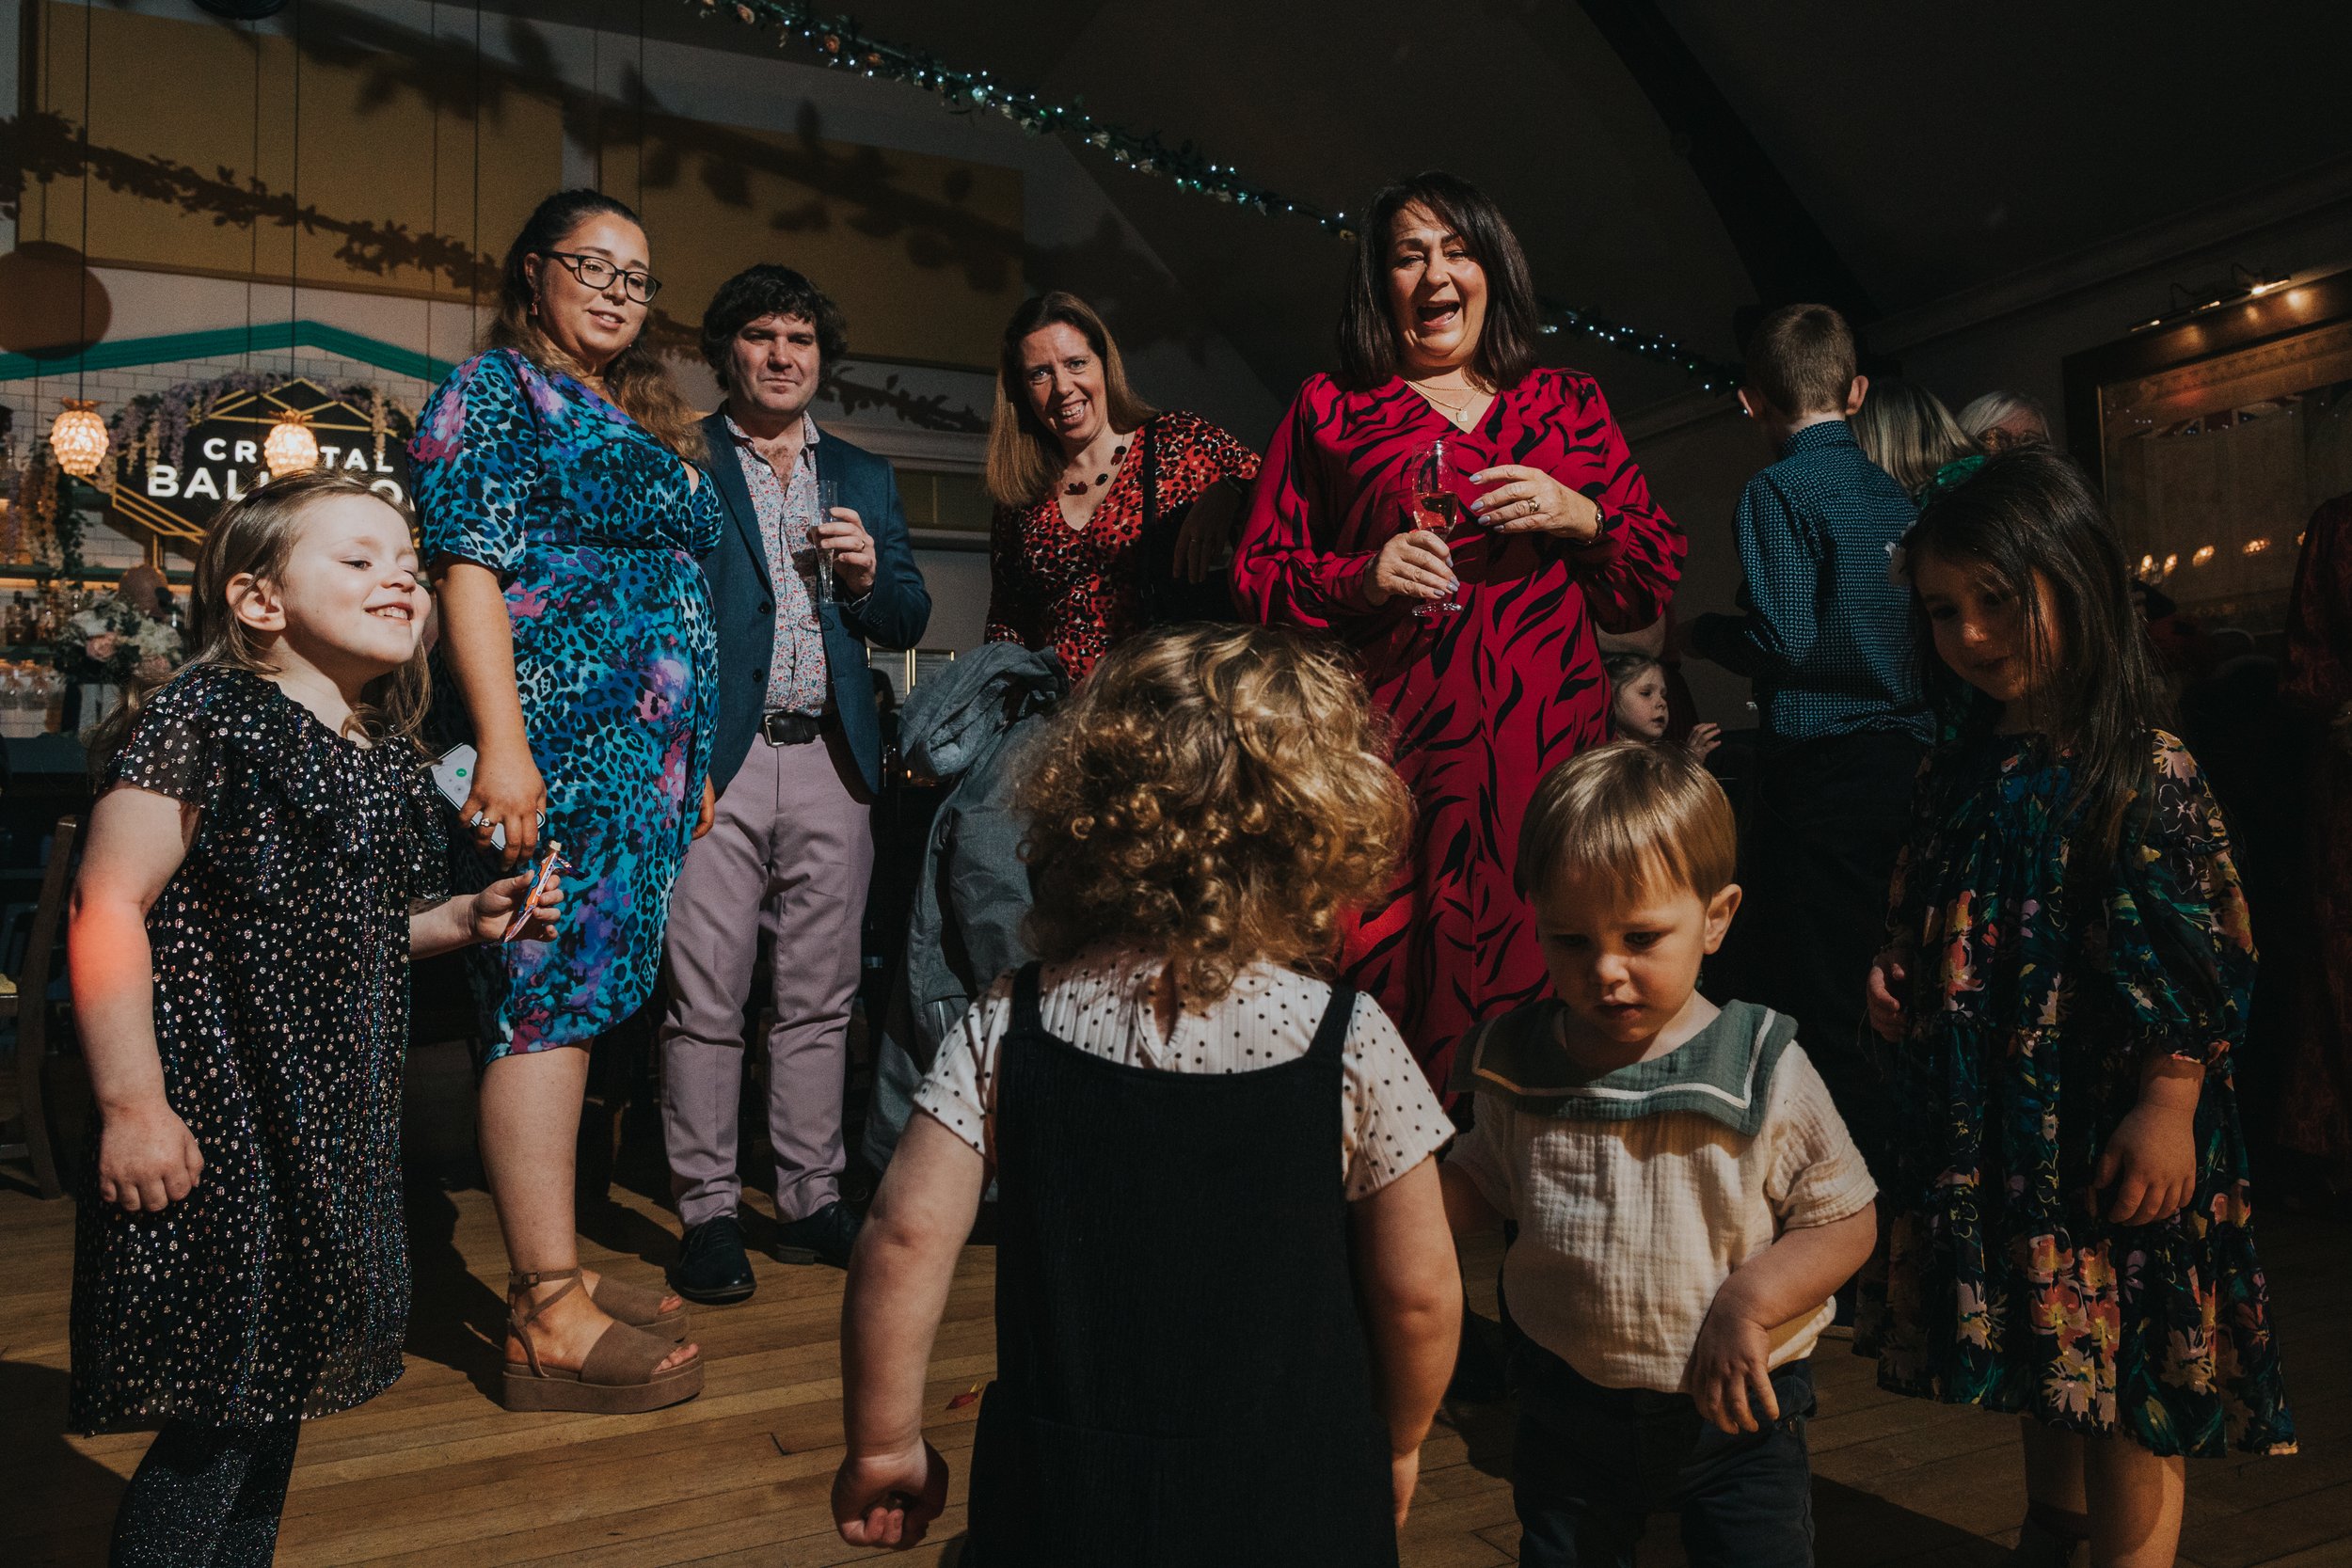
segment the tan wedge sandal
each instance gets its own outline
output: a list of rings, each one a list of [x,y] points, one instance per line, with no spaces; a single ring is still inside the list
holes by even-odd
[[[644,1413],[681,1402],[702,1392],[705,1367],[698,1353],[682,1365],[662,1372],[655,1369],[677,1349],[675,1344],[638,1327],[615,1321],[599,1336],[579,1371],[542,1366],[531,1329],[547,1308],[580,1287],[579,1267],[564,1270],[511,1274],[509,1282],[510,1331],[524,1348],[526,1362],[505,1364],[501,1402],[509,1412],[551,1411],[618,1415]],[[568,1282],[546,1300],[532,1301],[527,1293],[541,1284],[558,1280]]]
[[[660,1301],[671,1292],[620,1280],[610,1275],[600,1275],[596,1285],[590,1289],[590,1298],[594,1304],[618,1322],[667,1338],[674,1344],[684,1342],[689,1333],[688,1313],[684,1305],[664,1313],[660,1308]]]

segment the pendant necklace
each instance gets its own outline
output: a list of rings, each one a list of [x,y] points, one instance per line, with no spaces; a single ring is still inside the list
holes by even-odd
[[[1117,471],[1127,451],[1126,445],[1122,443],[1114,447],[1108,460],[1108,471],[1099,474],[1091,485],[1080,481],[1069,481],[1064,483],[1064,493],[1071,497],[1083,497],[1092,488],[1106,485]]]
[[[1479,395],[1473,388],[1463,388],[1470,393],[1469,402],[1459,404],[1450,404],[1418,382],[1410,383],[1416,392],[1460,428],[1466,430],[1470,429],[1474,421],[1471,412]]]

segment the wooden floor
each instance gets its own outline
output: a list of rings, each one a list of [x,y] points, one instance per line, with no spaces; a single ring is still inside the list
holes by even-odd
[[[698,1313],[695,1331],[711,1367],[699,1400],[638,1418],[505,1415],[491,1400],[502,1262],[485,1195],[427,1191],[412,1202],[418,1291],[407,1374],[386,1397],[306,1429],[278,1560],[283,1565],[686,1564],[805,1568],[878,1557],[841,1544],[825,1503],[840,1448],[835,1335],[841,1275],[766,1264],[754,1302]],[[1817,1356],[1822,1413],[1811,1428],[1823,1564],[1996,1565],[2021,1512],[2013,1422],[1880,1394],[1866,1365],[1832,1342]],[[2208,1567],[2352,1565],[2352,1343],[2346,1229],[2335,1224],[2274,1214],[2263,1234],[2305,1452],[2296,1458],[2195,1465],[2183,1560]],[[102,1562],[108,1519],[147,1436],[71,1437],[62,1434],[72,1227],[70,1204],[44,1204],[0,1182],[0,1561],[19,1566]],[[1430,1440],[1403,1556],[1419,1568],[1467,1568],[1513,1560],[1518,1538],[1508,1493],[1510,1413],[1499,1405],[1448,1413]],[[991,1251],[974,1247],[961,1267],[928,1387],[930,1436],[954,1465],[960,1500],[975,1407],[949,1402],[991,1375]],[[590,1226],[592,1264],[651,1280],[669,1245],[675,1217],[647,1198],[620,1190]],[[931,1543],[898,1561],[952,1563],[962,1513],[952,1507]],[[1681,1562],[1671,1520],[1657,1520],[1644,1549],[1645,1565]],[[1492,1256],[1473,1259],[1474,1292],[1491,1308]]]

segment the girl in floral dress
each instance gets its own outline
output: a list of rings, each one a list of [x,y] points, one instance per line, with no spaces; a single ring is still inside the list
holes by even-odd
[[[1890,1231],[1865,1284],[1859,1348],[1878,1355],[1884,1387],[2023,1415],[2029,1510],[2015,1561],[2064,1564],[2088,1539],[2093,1565],[2170,1564],[2181,1529],[2185,1456],[2294,1449],[2264,1275],[2253,1250],[2246,1154],[2231,1077],[2255,974],[2247,914],[2221,814],[2193,759],[2156,721],[2162,701],[2149,649],[2136,626],[2121,549],[2078,468],[2047,451],[2023,451],[1946,472],[1904,545],[1923,665],[1943,689],[1946,737],[1925,768],[1893,897],[1893,940],[1868,979],[1871,1024],[1890,1043],[1899,1163],[1885,1194]]]

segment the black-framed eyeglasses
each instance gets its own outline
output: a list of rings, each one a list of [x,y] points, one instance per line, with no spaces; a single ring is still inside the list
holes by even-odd
[[[587,254],[548,251],[544,255],[560,261],[586,287],[597,292],[607,290],[617,277],[622,280],[628,296],[638,303],[650,304],[661,288],[661,282],[647,272],[623,269],[601,258]]]

